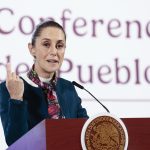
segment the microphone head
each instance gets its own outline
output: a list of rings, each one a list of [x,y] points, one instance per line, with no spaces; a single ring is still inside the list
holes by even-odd
[[[72,81],[72,84],[76,86],[81,89],[83,89],[91,95],[102,107],[103,105],[103,107],[109,114],[109,111],[97,98],[87,90],[81,85],[74,81]]]
[[[76,82],[74,81],[72,81],[72,84],[76,86],[81,89],[84,89],[84,87]]]

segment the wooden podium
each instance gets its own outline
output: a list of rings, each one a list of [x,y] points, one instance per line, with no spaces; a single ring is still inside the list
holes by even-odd
[[[81,145],[80,139],[81,133],[82,128],[86,120],[87,119],[61,119],[59,120],[45,120],[41,122],[13,144],[7,149],[10,150],[82,150]],[[149,150],[150,148],[150,118],[125,118],[127,119],[122,119],[128,131],[129,140],[128,149],[129,150]]]

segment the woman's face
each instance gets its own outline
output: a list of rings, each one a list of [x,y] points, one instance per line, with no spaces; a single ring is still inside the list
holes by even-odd
[[[30,44],[29,43],[29,48],[30,52],[35,58],[35,70],[40,77],[48,78],[52,76],[60,67],[63,61],[65,52],[66,42],[64,34],[62,30],[58,28],[54,27],[46,27],[41,30],[40,36],[37,37],[35,42],[35,46],[33,46]]]

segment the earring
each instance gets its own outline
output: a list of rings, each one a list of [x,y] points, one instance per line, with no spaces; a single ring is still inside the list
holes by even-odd
[[[32,56],[34,57],[33,60],[34,64],[36,61],[36,56]]]

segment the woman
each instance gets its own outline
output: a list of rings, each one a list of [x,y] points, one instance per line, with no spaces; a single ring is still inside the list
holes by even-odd
[[[39,24],[33,34],[32,42],[28,44],[29,51],[34,58],[34,63],[31,70],[26,75],[21,77],[17,76],[14,72],[11,72],[11,67],[9,63],[7,66],[7,75],[6,82],[1,83],[0,88],[0,113],[5,136],[7,144],[10,145],[41,121],[46,118],[56,119],[63,118],[88,118],[87,113],[85,109],[81,105],[81,100],[78,96],[76,92],[74,87],[71,82],[61,78],[57,78],[57,72],[63,62],[66,45],[66,36],[65,32],[62,27],[57,23],[53,21],[48,20]]]

